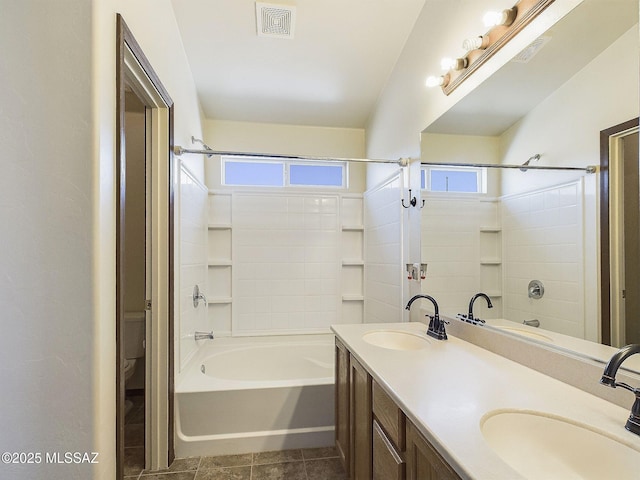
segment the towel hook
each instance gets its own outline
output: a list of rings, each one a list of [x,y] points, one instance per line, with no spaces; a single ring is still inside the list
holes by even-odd
[[[410,200],[409,201],[409,205],[405,205],[405,199],[401,199],[401,203],[404,208],[408,208],[411,206],[416,207],[417,203],[417,199],[415,195],[412,197],[411,193],[412,189],[409,189],[409,196]],[[422,199],[422,201],[420,209],[424,207],[425,203],[425,199]]]

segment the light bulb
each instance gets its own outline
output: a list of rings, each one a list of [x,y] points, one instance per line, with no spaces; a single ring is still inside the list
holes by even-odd
[[[510,26],[515,19],[517,11],[515,6],[509,9],[506,9],[500,12],[491,11],[486,13],[483,18],[484,25],[487,27],[504,26]]]
[[[443,71],[447,71],[451,69],[453,69],[456,64],[456,60],[450,57],[446,57],[441,60],[441,67]]]
[[[489,36],[476,36],[478,37],[473,37],[465,39],[462,46],[465,51],[468,52],[478,49],[484,49],[488,47],[489,43]]]
[[[441,66],[444,71],[455,70],[462,70],[468,66],[468,60],[466,57],[453,59],[453,58],[448,57],[441,59]]]
[[[426,80],[426,86],[430,88],[438,86],[442,86],[444,82],[444,77],[442,76],[429,76]]]

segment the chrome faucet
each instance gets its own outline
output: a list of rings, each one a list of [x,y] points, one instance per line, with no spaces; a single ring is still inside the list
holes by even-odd
[[[439,340],[447,340],[447,336],[445,328],[446,321],[439,318],[439,308],[435,299],[428,295],[416,295],[411,298],[405,308],[409,310],[414,301],[420,298],[424,298],[430,300],[434,306],[434,315],[426,315],[431,319],[427,330],[427,335],[428,335]]]
[[[493,308],[493,306],[489,296],[484,293],[480,292],[473,295],[470,301],[467,315],[462,314],[458,314],[456,317],[466,322],[474,324],[483,324],[486,322],[479,318],[474,318],[473,313],[473,307],[475,302],[479,297],[483,297],[487,302],[488,308]]]
[[[213,340],[214,339],[214,335],[213,331],[209,332],[205,332],[197,331],[194,334],[194,340],[200,340],[209,339]]]
[[[640,353],[640,344],[631,344],[622,348],[615,354],[611,358],[606,366],[600,381],[601,384],[609,386],[613,388],[620,387],[630,391],[635,394],[635,400],[629,417],[626,423],[625,428],[633,433],[640,435],[640,389],[632,387],[626,383],[616,382],[615,377],[618,370],[622,363],[630,356],[634,354]]]

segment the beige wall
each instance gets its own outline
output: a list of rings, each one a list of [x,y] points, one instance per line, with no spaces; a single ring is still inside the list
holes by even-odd
[[[126,288],[125,295],[125,312],[139,312],[144,311],[145,287],[145,133],[145,113],[127,111],[125,117],[126,133],[127,167],[126,173],[127,177],[125,225],[125,233],[127,240],[125,244],[126,253],[125,262]]]
[[[3,46],[0,132],[5,158],[1,179],[0,222],[5,225],[0,253],[2,324],[4,333],[1,342],[2,362],[12,367],[0,370],[4,394],[0,414],[2,451],[99,451],[98,465],[72,465],[2,466],[4,479],[115,479],[115,181],[115,108],[116,12],[121,12],[176,104],[175,142],[185,144],[192,135],[201,135],[201,116],[195,89],[169,0],[58,0],[1,1],[0,42]],[[196,157],[186,160],[194,174],[204,179],[203,159]]]
[[[92,344],[93,393],[89,403],[93,411],[90,427],[93,432],[93,443],[101,452],[102,462],[94,467],[94,478],[112,480],[115,475],[114,425],[115,411],[115,344],[114,340],[115,296],[115,154],[114,150],[115,104],[116,13],[120,12],[175,104],[174,144],[187,145],[192,135],[201,136],[201,113],[191,72],[183,48],[170,0],[96,0],[92,3],[91,32],[85,39],[91,46],[92,69],[86,72],[86,78],[92,78],[92,106],[93,180],[91,195],[94,201],[92,220],[94,255],[92,261],[94,273],[82,280],[94,286],[96,294],[92,297],[96,312],[94,317],[95,333],[85,341]],[[184,159],[186,167],[200,180],[204,180],[204,166],[201,156],[191,156]],[[35,0],[24,3],[41,3]]]
[[[224,151],[249,152],[308,156],[350,158],[364,158],[364,130],[351,128],[336,128],[256,123],[216,120],[208,119],[205,123],[205,143],[215,150]],[[221,177],[220,157],[212,157],[206,163],[206,183],[209,188],[220,187]],[[350,181],[349,192],[363,192],[364,186],[365,169],[363,164],[350,163]]]

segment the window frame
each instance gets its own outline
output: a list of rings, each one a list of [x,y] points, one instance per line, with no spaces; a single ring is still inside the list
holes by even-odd
[[[291,189],[299,188],[304,189],[324,189],[347,190],[349,187],[349,161],[326,161],[320,160],[304,161],[293,159],[283,159],[265,156],[239,157],[228,155],[221,155],[221,185],[224,187],[243,187]],[[283,177],[283,185],[228,184],[226,182],[225,167],[227,163],[251,163],[274,164],[282,165]],[[341,167],[342,171],[342,180],[341,185],[322,185],[300,184],[291,184],[290,178],[291,176],[290,172],[291,166],[314,166]]]
[[[452,165],[452,166],[441,165],[435,166],[422,165],[421,168],[421,191],[437,194],[449,194],[472,195],[480,195],[487,194],[487,167],[465,166]],[[433,171],[446,171],[469,172],[475,172],[477,175],[476,191],[451,191],[431,190],[431,175]],[[424,186],[422,186],[423,178],[424,180]]]

